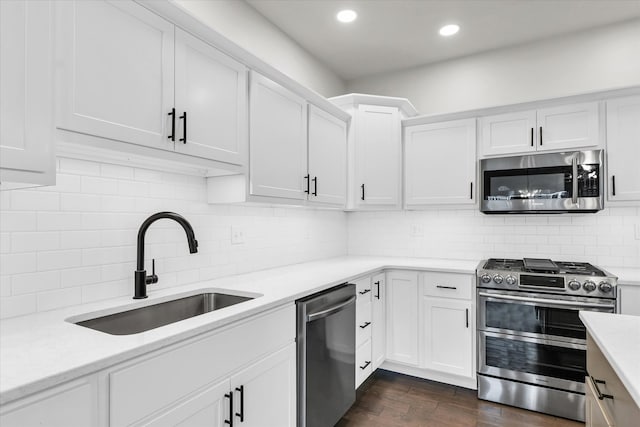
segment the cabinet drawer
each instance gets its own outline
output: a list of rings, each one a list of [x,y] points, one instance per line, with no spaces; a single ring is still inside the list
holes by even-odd
[[[611,414],[615,425],[622,426],[627,426],[636,425],[638,419],[640,419],[640,410],[598,346],[588,333],[587,336],[587,373],[592,378],[591,385],[598,388],[602,394],[612,395],[613,399],[607,398],[598,401],[608,414]],[[597,383],[593,384],[597,379]]]
[[[371,302],[364,301],[358,303],[356,307],[356,346],[360,345],[366,340],[371,338],[372,322],[372,311]]]
[[[369,276],[352,281],[356,284],[357,297],[359,302],[364,301],[371,301],[371,280]]]
[[[169,351],[162,350],[150,356],[109,373],[110,395],[110,417],[111,425],[128,425],[223,377],[268,353],[276,350],[295,340],[295,306],[291,304],[285,308],[262,315],[254,316],[249,320],[223,330],[212,332],[183,344],[174,345]]]
[[[422,273],[421,276],[424,286],[424,295],[445,298],[465,299],[469,300],[472,296],[474,275],[451,273],[441,273],[429,272],[427,273]]]
[[[371,375],[372,371],[371,343],[372,341],[368,340],[356,349],[356,367],[355,365],[356,372],[355,379],[356,377],[356,388],[359,387],[362,382]]]

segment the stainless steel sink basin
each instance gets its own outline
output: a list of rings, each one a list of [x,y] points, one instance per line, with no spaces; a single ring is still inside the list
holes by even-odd
[[[185,297],[157,304],[82,321],[74,322],[78,325],[114,335],[126,335],[139,333],[203,314],[253,299],[252,297],[239,296],[220,293],[208,292]]]

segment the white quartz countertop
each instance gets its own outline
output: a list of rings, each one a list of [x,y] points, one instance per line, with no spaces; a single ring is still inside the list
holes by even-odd
[[[580,316],[588,331],[636,403],[640,407],[640,316],[581,311]]]
[[[369,273],[394,268],[453,272],[474,274],[479,261],[386,257],[361,257],[347,256],[287,266],[166,289],[154,289],[152,285],[148,287],[149,299],[134,301],[130,296],[0,321],[0,405],[76,378],[95,372],[126,360],[282,305],[293,302],[299,298]],[[255,299],[138,334],[115,336],[79,326],[64,320],[71,317],[76,320],[83,320],[125,310],[154,304],[183,295],[193,294],[204,289],[257,297]]]

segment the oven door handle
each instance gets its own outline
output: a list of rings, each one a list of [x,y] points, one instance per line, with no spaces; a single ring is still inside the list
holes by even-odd
[[[478,295],[480,296],[498,299],[500,299],[545,304],[551,304],[565,306],[571,306],[577,308],[611,308],[615,306],[611,304],[612,305],[593,303],[575,302],[562,300],[541,298],[534,298],[508,295],[492,294],[483,292],[479,292]]]

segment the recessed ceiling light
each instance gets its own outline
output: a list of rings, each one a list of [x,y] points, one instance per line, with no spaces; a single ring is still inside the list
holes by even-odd
[[[337,20],[344,23],[348,23],[352,22],[357,18],[357,14],[355,11],[351,10],[343,10],[339,12],[338,12],[336,16]]]
[[[446,25],[441,28],[440,27],[439,33],[440,35],[445,36],[450,36],[455,34],[459,31],[460,27],[458,25],[454,24],[449,24],[451,25]]]

